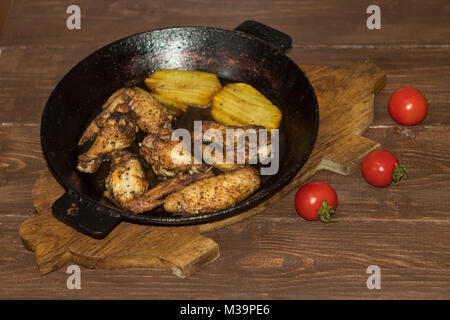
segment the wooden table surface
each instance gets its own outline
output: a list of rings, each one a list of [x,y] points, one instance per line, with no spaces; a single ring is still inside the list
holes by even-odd
[[[215,1],[127,1],[107,0],[95,1],[13,0],[0,45],[0,298],[44,298],[255,299],[349,298],[364,299],[423,299],[450,298],[450,130],[450,3],[446,0],[418,1],[375,1],[381,7],[381,30],[368,30],[366,9],[372,2],[356,0],[340,1],[249,0]],[[66,268],[44,276],[39,273],[33,255],[23,248],[18,232],[21,223],[34,213],[31,200],[31,189],[34,181],[46,166],[41,150],[39,138],[41,112],[52,89],[68,70],[91,52],[110,42],[140,31],[177,25],[211,26],[230,29],[249,19],[260,21],[291,35],[294,47],[287,53],[296,63],[339,66],[354,61],[369,59],[387,72],[387,85],[376,98],[374,119],[365,136],[382,143],[383,148],[393,151],[410,170],[409,179],[401,182],[401,186],[378,189],[367,184],[359,172],[345,176],[322,171],[313,178],[331,183],[338,193],[340,202],[335,224],[310,223],[298,217],[293,206],[294,192],[262,213],[246,221],[206,234],[220,245],[221,257],[189,278],[180,279],[165,271],[148,269],[102,270],[81,269],[81,290],[68,290]],[[431,101],[429,114],[422,124],[411,128],[398,125],[388,116],[387,103],[390,95],[396,88],[407,85],[413,86],[427,93]],[[71,3],[81,7],[81,30],[70,31],[66,27],[66,9]],[[368,265],[378,265],[381,270],[381,290],[369,290],[366,285]]]

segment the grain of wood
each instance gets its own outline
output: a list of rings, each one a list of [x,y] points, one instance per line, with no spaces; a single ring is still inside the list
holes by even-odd
[[[1,39],[4,27],[5,27],[6,19],[8,15],[9,10],[11,3],[11,1],[10,0],[7,0],[0,2],[0,39]]]
[[[46,165],[41,150],[39,136],[39,126],[16,126],[2,125],[0,129],[0,213],[3,215],[15,215],[28,216],[33,214],[32,203],[30,196],[30,187]]]
[[[33,256],[24,250],[17,250],[21,244],[17,236],[17,229],[23,219],[16,217],[4,217],[0,229],[4,240],[0,244],[2,255],[0,267],[0,298],[61,298],[66,299],[85,298],[178,299],[271,299],[332,298],[381,298],[396,299],[400,298],[425,299],[446,295],[450,286],[449,230],[448,225],[432,222],[417,223],[402,221],[386,224],[376,221],[348,221],[330,226],[309,223],[299,219],[268,219],[262,214],[243,222],[206,234],[221,245],[221,258],[189,278],[181,280],[163,271],[146,269],[94,270],[82,267],[82,290],[68,290],[65,285],[67,279],[66,266],[60,270],[42,277],[33,262]],[[366,289],[366,267],[375,263],[382,269],[382,290],[376,291]]]
[[[81,9],[82,21],[81,30],[70,31],[65,27],[66,7],[73,3],[67,0],[57,2],[49,0],[18,0],[13,3],[2,43],[10,45],[48,45],[66,43],[88,44],[93,43],[103,45],[131,34],[156,28],[176,26],[211,26],[228,29],[233,29],[246,20],[252,19],[265,23],[292,36],[294,45],[374,45],[379,44],[397,45],[420,44],[449,45],[450,33],[449,5],[446,0],[416,1],[400,1],[394,2],[386,0],[376,1],[382,12],[382,30],[368,30],[366,24],[368,3],[356,0],[346,1],[305,1],[289,0],[283,1],[259,0],[239,1],[241,0],[215,1],[178,0],[170,1],[106,1],[101,4],[87,0],[78,0],[77,4]],[[45,23],[36,23],[36,21],[45,21]]]

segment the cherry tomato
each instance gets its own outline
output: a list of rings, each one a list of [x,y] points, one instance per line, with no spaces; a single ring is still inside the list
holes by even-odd
[[[398,183],[407,172],[406,168],[400,164],[396,156],[390,152],[386,150],[375,150],[370,153],[364,160],[362,166],[362,173],[365,179],[371,184],[378,187],[385,187],[391,184],[392,181]]]
[[[296,193],[295,198],[295,206],[298,213],[304,218],[308,220],[320,220],[326,223],[331,222],[331,217],[338,204],[338,199],[335,190],[327,183],[317,181],[313,181],[301,186]]]
[[[412,87],[403,87],[396,90],[391,96],[389,100],[388,105],[389,112],[392,118],[399,123],[403,125],[415,125],[421,122],[426,116],[428,109],[428,102],[426,97],[420,92],[416,89]]]

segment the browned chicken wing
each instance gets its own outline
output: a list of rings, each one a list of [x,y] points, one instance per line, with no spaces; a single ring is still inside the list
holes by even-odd
[[[204,151],[208,148],[212,146],[202,145],[202,149],[203,153],[202,152],[203,161],[208,164],[217,169],[223,172],[232,171],[244,167],[244,165],[236,164],[235,159],[231,159],[227,164],[227,160],[223,151],[219,149],[212,149],[209,151]]]
[[[201,164],[195,164],[193,157],[187,150],[186,142],[172,141],[170,134],[162,135],[153,135],[151,134],[144,138],[140,151],[141,156],[151,165],[153,170],[157,175],[169,177],[173,177],[182,174],[186,172],[191,173],[203,172],[207,170],[207,167]],[[184,148],[183,146],[179,143],[184,143]]]
[[[124,209],[136,213],[145,212],[163,204],[165,211],[180,214],[201,214],[213,212],[227,208],[247,198],[260,187],[261,182],[258,170],[236,163],[238,153],[244,151],[246,165],[249,161],[251,146],[247,138],[242,146],[237,143],[239,138],[250,133],[258,135],[258,130],[265,128],[257,126],[234,127],[211,121],[203,122],[203,137],[201,142],[210,144],[202,146],[203,163],[197,163],[185,142],[171,141],[172,127],[172,117],[164,107],[147,91],[136,87],[119,89],[106,101],[101,112],[90,124],[81,137],[79,144],[83,144],[89,140],[94,140],[89,149],[78,157],[77,169],[82,172],[93,173],[98,169],[107,154],[111,160],[110,172],[105,180],[105,196]],[[151,166],[156,175],[172,178],[148,190],[149,185],[139,156],[124,150],[131,145],[135,138],[138,128],[147,133],[141,145],[140,154]],[[260,140],[252,154],[268,157],[271,152],[270,133],[266,143],[261,146]],[[213,144],[218,142],[209,129],[214,129],[222,138],[224,149],[214,148]],[[226,140],[227,129],[237,129],[236,134],[230,142]],[[233,149],[234,156],[229,160],[234,163],[227,163],[226,158],[227,141],[229,149]],[[210,165],[224,172],[217,176],[213,175]]]
[[[96,134],[100,131],[100,127],[98,125],[98,121],[102,118],[107,118],[115,109],[118,105],[127,104],[127,100],[125,100],[123,95],[121,89],[110,96],[110,98],[104,103],[102,107],[102,111],[94,118],[84,132],[80,139],[78,144],[81,145],[83,144],[92,138],[94,138]]]
[[[245,126],[231,126],[212,121],[204,121],[202,124],[202,138],[204,143],[211,143],[220,142],[223,147],[223,153],[225,157],[227,154],[226,149],[232,149],[234,154],[228,156],[230,158],[229,162],[244,164],[256,164],[258,157],[261,159],[269,157],[271,152],[271,137],[270,133],[267,133],[265,144],[263,143],[259,136],[259,130],[265,130],[265,127],[253,125]],[[218,169],[225,171],[234,170],[237,165],[223,164]],[[249,143],[253,138],[253,144]],[[238,160],[241,155],[242,160],[238,161]],[[216,137],[220,137],[218,141]]]
[[[230,143],[237,144],[238,139],[246,133],[250,133],[258,135],[258,130],[266,130],[263,126],[252,125],[244,126],[234,126],[222,124],[214,121],[202,121],[202,127],[203,141],[208,142],[214,142],[214,137],[207,132],[212,129],[217,130],[222,136],[223,142],[226,143],[226,138],[227,130],[235,130],[242,129],[237,131]],[[268,134],[267,143],[270,144],[270,136]]]
[[[191,184],[177,192],[171,194],[164,200],[164,209],[169,212],[177,213],[198,214],[208,213],[224,209],[237,203],[245,199],[259,188],[260,184],[260,177],[258,172],[255,168],[249,167],[240,169],[202,180]]]
[[[212,171],[208,172],[177,177],[166,181],[159,184],[155,187],[151,189],[141,196],[133,199],[123,204],[124,209],[131,211],[135,213],[140,213],[145,212],[151,210],[156,207],[163,204],[165,196],[172,193],[182,189],[184,187],[192,183],[212,176]]]
[[[137,123],[140,129],[145,132],[155,134],[163,134],[172,131],[172,115],[169,114],[167,108],[162,105],[153,97],[151,93],[143,89],[136,87],[126,89],[125,94],[129,99],[129,105],[136,114],[137,116]]]
[[[146,192],[149,184],[146,177],[142,164],[137,156],[125,150],[115,151],[110,154],[111,163],[110,164],[110,171],[105,180],[105,186],[106,188],[105,195],[118,205],[123,206],[128,201],[140,196]]]
[[[150,92],[137,87],[133,87],[131,88],[122,88],[117,91],[104,103],[102,112],[93,120],[83,134],[79,141],[79,145],[81,145],[93,137],[99,132],[100,128],[97,123],[99,118],[105,117],[109,113],[113,112],[118,105],[125,104],[129,106],[135,114],[138,127],[145,132],[155,134],[169,132],[172,130],[171,124],[172,116],[168,113],[167,109],[163,106],[154,98]]]
[[[135,139],[136,129],[134,118],[129,107],[125,104],[121,104],[115,107],[113,112],[104,114],[104,115],[96,120],[99,131],[91,147],[84,153],[79,155],[78,158],[77,169],[82,172],[91,173],[95,172],[101,164],[103,157],[110,152],[123,149],[129,147],[134,140]]]

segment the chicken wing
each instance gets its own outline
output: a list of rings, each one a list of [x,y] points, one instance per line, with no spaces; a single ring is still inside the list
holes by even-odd
[[[128,201],[140,196],[146,192],[149,184],[146,177],[142,164],[137,156],[127,151],[122,150],[120,151],[115,151],[110,154],[111,163],[110,164],[110,171],[105,180],[105,184],[106,190],[105,195],[114,202],[121,206]]]
[[[150,134],[144,138],[140,151],[141,156],[151,165],[153,170],[157,175],[169,177],[173,177],[187,172],[192,173],[203,172],[207,171],[207,167],[201,164],[194,163],[194,159],[191,153],[187,151],[188,149],[185,141],[171,141],[171,134],[163,135],[156,135]]]
[[[211,129],[218,130],[222,136],[224,144],[226,141],[227,130],[239,130],[234,133],[232,143],[237,144],[239,138],[245,134],[249,133],[258,135],[258,131],[266,129],[262,126],[253,125],[243,126],[234,126],[222,124],[214,121],[202,121],[202,127],[203,141],[208,142],[214,142],[214,137],[207,132]],[[270,143],[270,136],[268,134],[267,143]]]
[[[231,126],[212,121],[204,121],[202,124],[202,141],[208,143],[220,143],[223,147],[224,156],[227,156],[226,150],[230,149],[233,150],[233,155],[228,155],[233,163],[237,163],[240,156],[242,158],[239,163],[242,164],[256,164],[259,155],[259,159],[264,159],[270,156],[272,147],[271,144],[271,134],[266,132],[266,141],[263,142],[260,136],[260,130],[267,130],[263,127],[254,125],[244,126]],[[236,169],[229,165],[222,166],[225,171]]]
[[[175,213],[196,214],[201,214],[208,213],[224,209],[237,203],[243,200],[249,196],[259,188],[261,182],[257,169],[250,167],[240,169],[202,180],[191,184],[177,192],[171,194],[164,200],[164,209],[169,212]]]
[[[122,88],[109,97],[102,107],[103,109],[99,115],[91,122],[83,134],[79,141],[79,145],[83,144],[87,141],[92,138],[99,132],[98,119],[106,117],[108,113],[114,112],[118,105],[127,104],[135,114],[138,127],[145,132],[157,134],[170,132],[172,129],[171,121],[173,116],[169,114],[166,108],[155,99],[150,92],[137,87],[133,87],[131,88]]]
[[[100,126],[99,128],[98,121],[102,118],[107,118],[115,109],[118,105],[127,104],[129,100],[125,100],[125,96],[123,93],[123,89],[120,89],[110,96],[107,101],[103,104],[101,112],[91,122],[87,128],[86,128],[81,137],[78,144],[81,145],[83,144],[95,136],[100,130]]]
[[[135,213],[140,213],[145,212],[151,210],[156,207],[163,204],[164,200],[163,198],[169,194],[175,192],[192,183],[212,176],[214,174],[210,171],[208,172],[202,173],[182,176],[170,179],[157,185],[157,186],[151,189],[141,196],[124,203],[123,204],[124,209],[131,211]]]
[[[129,99],[129,105],[136,114],[137,116],[137,123],[140,129],[145,132],[155,134],[164,134],[172,131],[172,115],[169,114],[167,108],[162,105],[154,98],[150,92],[137,87],[127,89],[125,94]]]
[[[95,172],[100,166],[105,155],[115,150],[123,149],[129,147],[134,140],[135,139],[136,129],[134,118],[129,107],[125,104],[119,104],[113,112],[105,114],[95,121],[99,128],[99,131],[91,147],[84,153],[79,155],[78,158],[77,169],[82,172],[91,173]]]
[[[222,149],[216,149],[212,148],[210,151],[206,151],[207,148],[211,147],[211,145],[208,146],[204,144],[202,146],[202,158],[205,163],[210,165],[215,168],[223,172],[232,171],[244,167],[244,165],[236,164],[234,159],[230,159],[233,160],[228,162]]]

